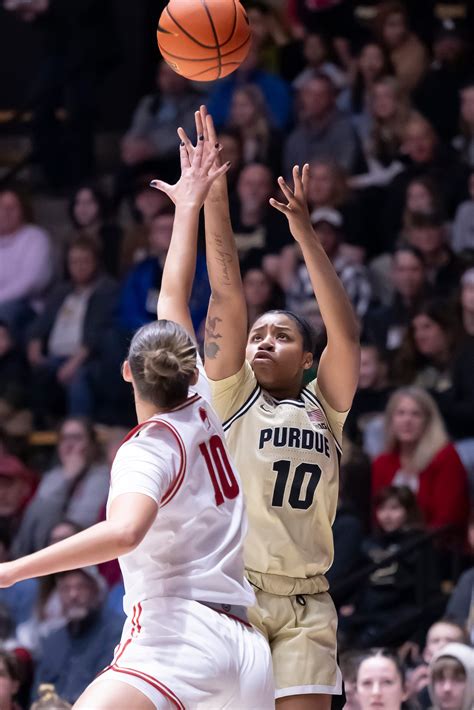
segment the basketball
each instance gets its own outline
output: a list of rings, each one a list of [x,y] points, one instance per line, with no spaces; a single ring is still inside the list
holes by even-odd
[[[157,31],[158,46],[164,59],[171,68],[179,74],[189,79],[200,81],[212,81],[226,76],[238,68],[247,55],[251,39],[249,23],[245,10],[238,0],[170,0],[161,15]]]

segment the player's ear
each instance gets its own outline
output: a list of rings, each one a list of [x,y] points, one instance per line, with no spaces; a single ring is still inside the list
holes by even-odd
[[[195,368],[194,372],[190,380],[190,386],[195,385],[198,381],[200,374],[198,368]]]
[[[306,352],[304,357],[303,364],[303,369],[308,370],[312,367],[313,363],[313,357],[312,353],[308,352]]]
[[[130,367],[128,360],[125,360],[122,365],[121,372],[122,370],[122,376],[125,381],[131,383],[133,382],[133,380]]]

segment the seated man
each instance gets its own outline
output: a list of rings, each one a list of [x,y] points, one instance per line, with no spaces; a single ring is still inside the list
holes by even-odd
[[[122,629],[122,619],[102,607],[106,584],[95,566],[62,573],[59,577],[57,587],[67,624],[44,639],[41,649],[41,655],[36,674],[35,688],[44,683],[53,683],[58,694],[69,702],[74,703],[99,672],[106,667],[120,638]]]
[[[177,143],[176,126],[180,125],[191,135],[194,128],[194,112],[199,106],[199,97],[189,81],[172,70],[165,62],[161,61],[157,68],[155,93],[144,96],[139,103],[133,116],[130,128],[122,139],[121,148],[122,167],[117,178],[116,191],[118,199],[131,192],[134,177],[141,175],[159,175],[166,180],[174,180],[179,174],[179,162],[176,157],[176,147]]]
[[[69,246],[67,258],[69,280],[57,286],[50,296],[43,313],[32,326],[28,352],[29,361],[33,368],[32,401],[38,425],[43,425],[51,402],[51,389],[46,402],[45,388],[52,385],[67,394],[67,414],[88,416],[93,414],[93,400],[89,377],[89,366],[97,351],[103,334],[111,324],[117,300],[117,286],[109,276],[101,274],[96,245],[84,238],[79,238]]]
[[[474,707],[474,649],[462,643],[449,643],[433,659],[430,665],[430,693],[434,710],[467,710]]]
[[[123,285],[120,300],[120,322],[125,331],[133,331],[145,324],[155,320],[163,268],[171,238],[174,216],[174,209],[165,209],[152,220],[149,235],[149,256],[131,269]],[[205,258],[202,253],[198,253],[196,273],[190,300],[190,308],[196,333],[205,318],[210,291],[206,267]]]

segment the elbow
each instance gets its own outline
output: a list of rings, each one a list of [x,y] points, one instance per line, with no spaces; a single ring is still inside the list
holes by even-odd
[[[144,535],[141,529],[134,525],[123,525],[117,532],[116,540],[117,542],[117,547],[121,550],[120,554],[124,554],[133,550],[138,546],[143,539]]]

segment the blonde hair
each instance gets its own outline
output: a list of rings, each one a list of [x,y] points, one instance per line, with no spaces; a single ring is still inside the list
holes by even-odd
[[[423,413],[425,423],[424,428],[411,459],[411,467],[413,471],[419,473],[425,468],[438,452],[442,448],[448,443],[448,436],[438,408],[433,398],[422,388],[413,386],[396,389],[389,400],[385,414],[385,451],[390,452],[398,451],[398,442],[392,427],[394,413],[402,398],[407,397],[416,403]]]
[[[187,332],[178,324],[172,321],[164,320],[159,320],[141,327],[135,334],[130,345],[128,356],[128,360],[136,389],[142,398],[160,407],[172,407],[178,405],[187,398],[189,385],[196,369],[197,357],[196,347]]]
[[[371,101],[373,104],[374,98],[374,92],[377,86],[384,86],[388,88],[393,92],[396,108],[393,116],[387,120],[382,121],[376,116],[374,116],[374,123],[370,135],[369,142],[375,155],[378,156],[382,151],[384,146],[389,145],[395,156],[399,150],[403,140],[404,131],[410,115],[410,105],[408,96],[406,92],[395,77],[389,76],[385,76],[375,81],[371,93]]]

